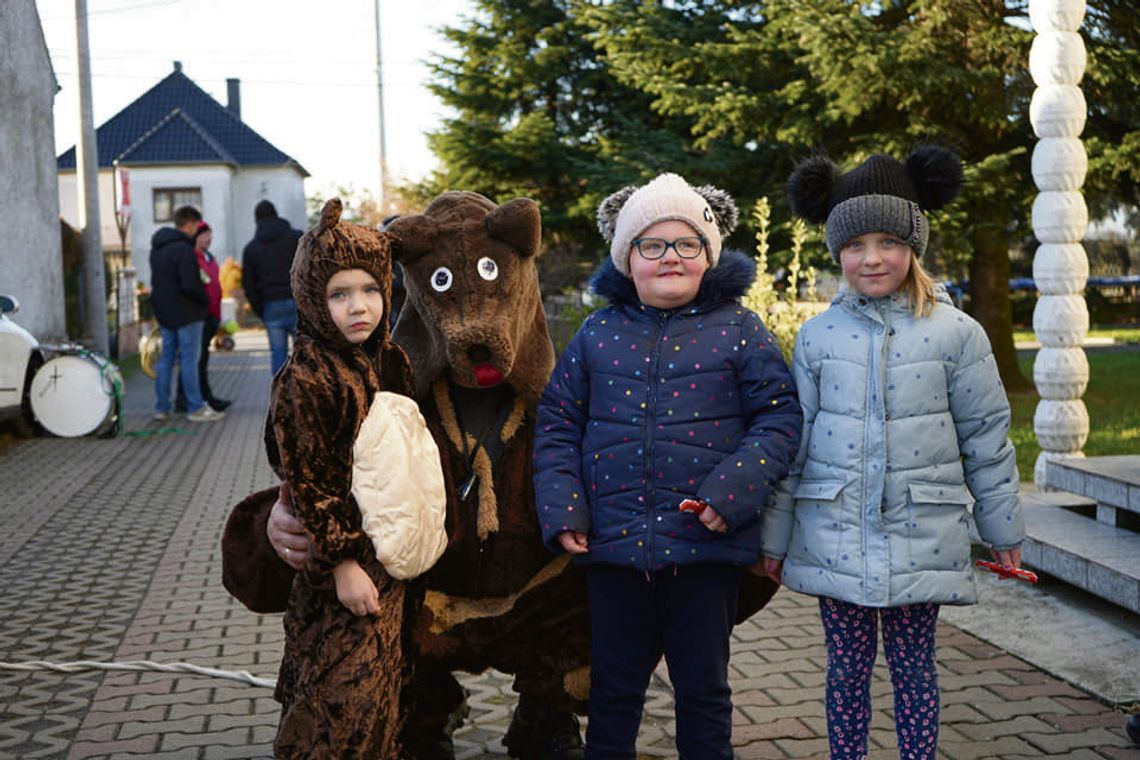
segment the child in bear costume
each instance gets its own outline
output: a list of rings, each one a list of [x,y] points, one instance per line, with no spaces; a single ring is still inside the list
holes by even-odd
[[[439,448],[447,494],[448,548],[424,580],[426,594],[413,637],[415,677],[405,733],[409,758],[453,757],[450,733],[467,697],[452,671],[480,672],[490,666],[513,675],[520,700],[504,742],[511,757],[539,760],[583,757],[576,715],[588,693],[588,628],[583,577],[564,557],[552,558],[544,547],[534,505],[532,463],[535,406],[553,367],[554,355],[544,317],[535,266],[541,231],[538,206],[526,198],[498,205],[473,192],[447,192],[435,199],[421,215],[399,218],[388,227],[394,258],[403,265],[407,300],[392,336],[411,358],[417,402]],[[234,509],[223,538],[224,579],[227,589],[252,610],[266,612],[282,610],[293,570],[285,561],[284,543],[275,548],[265,530],[288,524],[284,505],[274,505],[277,489],[252,495]]]
[[[410,392],[410,366],[403,351],[388,341],[387,312],[390,307],[391,259],[387,235],[358,225],[340,223],[341,202],[334,198],[325,205],[318,225],[301,239],[291,273],[292,289],[298,308],[298,335],[292,356],[274,378],[265,442],[270,465],[290,490],[295,511],[313,542],[308,562],[294,580],[284,619],[285,644],[276,693],[283,709],[274,748],[276,757],[400,758],[399,737],[406,711],[400,696],[406,686],[406,650],[403,633],[407,585],[386,573],[367,534],[352,489],[352,445],[374,399],[382,391]]]

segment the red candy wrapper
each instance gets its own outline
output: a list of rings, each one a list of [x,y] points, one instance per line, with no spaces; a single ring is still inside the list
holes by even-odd
[[[698,500],[686,498],[680,502],[679,509],[683,511],[691,512],[698,516],[709,506],[707,503]]]
[[[1004,566],[997,563],[983,560],[977,560],[975,565],[996,574],[1001,578],[1012,578],[1034,584],[1038,583],[1038,576],[1033,572],[1028,570]]]

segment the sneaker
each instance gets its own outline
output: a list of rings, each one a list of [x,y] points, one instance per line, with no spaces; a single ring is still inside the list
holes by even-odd
[[[205,405],[196,411],[187,415],[187,420],[191,422],[211,422],[223,419],[225,416],[225,412],[216,411],[209,406]]]
[[[217,412],[223,412],[232,404],[231,400],[213,398],[207,401],[207,404]]]
[[[165,421],[170,417],[169,413],[162,411],[157,411],[152,417],[153,420],[159,422]]]

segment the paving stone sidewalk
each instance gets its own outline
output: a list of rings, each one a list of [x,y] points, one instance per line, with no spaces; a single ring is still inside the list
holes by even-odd
[[[281,645],[280,617],[253,615],[229,598],[221,586],[219,539],[229,507],[248,493],[272,483],[261,439],[269,382],[269,353],[256,350],[216,354],[210,365],[215,392],[235,401],[223,422],[194,425],[177,416],[163,426],[149,420],[154,391],[141,373],[126,383],[126,435],[111,439],[38,439],[18,443],[0,453],[0,584],[0,662],[132,661],[183,662],[274,678]],[[268,689],[196,675],[91,671],[74,673],[0,671],[0,758],[180,758],[193,759],[269,757],[278,711]],[[1073,687],[944,622],[938,636],[943,711],[939,757],[960,760],[983,758],[1140,758],[1140,751],[1123,736],[1123,715]],[[735,708],[734,741],[739,759],[826,757],[826,733],[822,697],[824,650],[815,600],[783,591],[765,611],[737,629],[731,666]],[[465,677],[472,715],[455,736],[460,759],[505,757],[501,742],[514,701],[508,678],[497,672]],[[664,667],[654,676],[638,746],[643,758],[675,758],[671,693]],[[896,758],[889,684],[881,657],[875,673],[871,758]]]

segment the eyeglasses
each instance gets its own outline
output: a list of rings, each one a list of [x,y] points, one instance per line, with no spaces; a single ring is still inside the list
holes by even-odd
[[[643,238],[635,239],[632,244],[643,258],[650,260],[656,260],[661,258],[665,255],[669,248],[673,248],[680,257],[686,259],[691,259],[700,255],[704,248],[705,242],[704,238],[687,236],[678,238],[671,242],[658,238]]]

